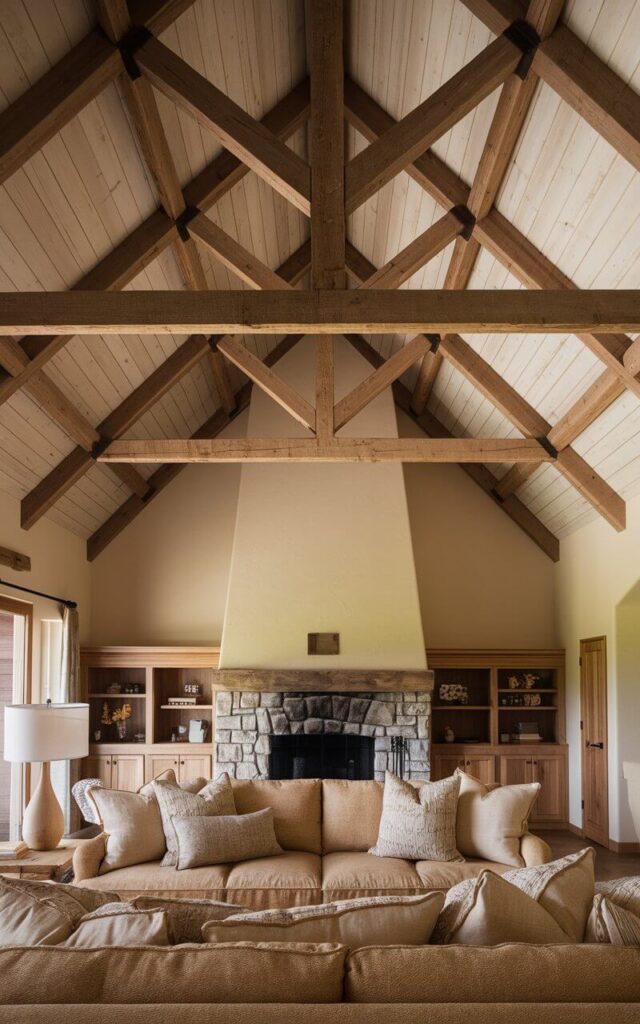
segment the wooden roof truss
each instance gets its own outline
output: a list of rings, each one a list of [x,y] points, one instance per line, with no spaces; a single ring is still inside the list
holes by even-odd
[[[7,179],[111,81],[117,78],[162,205],[66,293],[7,293],[0,296],[0,404],[24,387],[78,446],[22,500],[22,526],[31,528],[97,460],[110,466],[132,495],[87,541],[91,560],[158,495],[188,461],[370,460],[455,461],[555,561],[558,541],[515,495],[537,466],[550,461],[617,531],[625,527],[624,500],[572,449],[572,442],[627,389],[640,396],[640,339],[633,342],[623,331],[640,329],[640,298],[629,292],[582,292],[495,209],[495,201],[511,160],[539,78],[546,82],[636,168],[640,170],[640,98],[559,22],[563,0],[462,0],[498,37],[412,112],[397,122],[343,71],[343,0],[310,3],[309,76],[258,122],[156,38],[193,0],[95,0],[99,26],[0,116],[0,183]],[[46,364],[74,334],[159,330],[194,333],[102,422],[93,426],[46,374]],[[537,329],[573,331],[605,365],[602,374],[553,427],[462,338],[459,332]],[[311,238],[274,271],[204,215],[251,170],[311,219]],[[442,217],[382,267],[374,267],[346,238],[346,217],[403,169],[443,208]],[[221,407],[189,440],[129,441],[122,437],[196,362],[209,362]],[[454,438],[426,407],[443,360],[451,362],[523,434],[522,440]],[[225,150],[182,189],[153,90],[163,92],[218,137]],[[233,393],[226,365],[232,363],[308,429],[306,438],[222,440],[217,435],[249,405],[250,383]],[[470,188],[428,148],[499,86],[501,92],[476,175]],[[389,385],[399,406],[426,436],[415,439],[344,439],[335,433]],[[304,334],[316,334],[316,399],[314,407],[279,377],[272,367]],[[187,288],[196,294],[120,291],[167,247],[172,247]],[[332,334],[341,333],[372,364],[372,375],[335,404]],[[465,292],[481,247],[486,248],[532,292]],[[454,246],[442,293],[394,291],[452,241]],[[257,292],[208,292],[199,245]],[[248,330],[287,334],[265,360],[255,357],[234,335]],[[399,330],[414,334],[405,346],[385,361],[362,334]],[[345,122],[357,128],[370,145],[344,165]],[[310,165],[287,147],[286,140],[309,120]],[[421,365],[412,394],[399,378],[417,362]],[[512,462],[512,469],[498,481],[486,464]],[[134,463],[161,463],[148,480],[137,471]],[[310,273],[311,292],[296,288]]]

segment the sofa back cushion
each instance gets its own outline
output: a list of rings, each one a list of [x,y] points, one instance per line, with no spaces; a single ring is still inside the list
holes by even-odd
[[[341,1001],[346,947],[328,944],[292,944],[224,943],[218,945],[75,949],[58,946],[29,948],[17,947],[0,950],[0,1005],[98,1003],[117,1004],[174,1003],[325,1003]]]
[[[380,824],[384,789],[384,783],[373,781],[322,780],[322,852],[326,854],[338,852],[365,852],[376,843]]]
[[[494,947],[452,946],[373,946],[352,952],[347,960],[345,984],[345,1001],[362,1003],[532,1003],[534,1010],[537,1003],[636,1003],[640,1001],[640,949],[620,946],[590,945],[538,945],[519,943]]]
[[[268,807],[273,808],[275,832],[278,843],[284,849],[318,854],[322,852],[321,820],[322,810],[322,792],[320,780],[232,780],[233,793],[238,814],[252,813]]]

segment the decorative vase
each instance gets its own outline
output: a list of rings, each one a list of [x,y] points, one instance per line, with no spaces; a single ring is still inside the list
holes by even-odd
[[[119,741],[125,741],[127,734],[127,721],[117,721],[116,723],[117,733]]]

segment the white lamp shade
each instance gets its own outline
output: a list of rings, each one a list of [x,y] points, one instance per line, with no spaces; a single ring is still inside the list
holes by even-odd
[[[10,705],[5,707],[4,760],[11,762],[44,762],[80,758],[88,755],[89,733],[89,704],[57,704]]]

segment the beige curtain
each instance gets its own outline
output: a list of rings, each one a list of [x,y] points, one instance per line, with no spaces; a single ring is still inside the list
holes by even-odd
[[[80,662],[79,629],[78,608],[65,606],[62,613],[62,632],[60,678],[60,688],[61,700],[66,703],[75,703],[81,701]],[[69,761],[69,770],[67,784],[67,802],[68,814],[67,818],[69,832],[77,831],[81,823],[80,813],[75,801],[71,799],[71,788],[81,776],[81,760]]]

